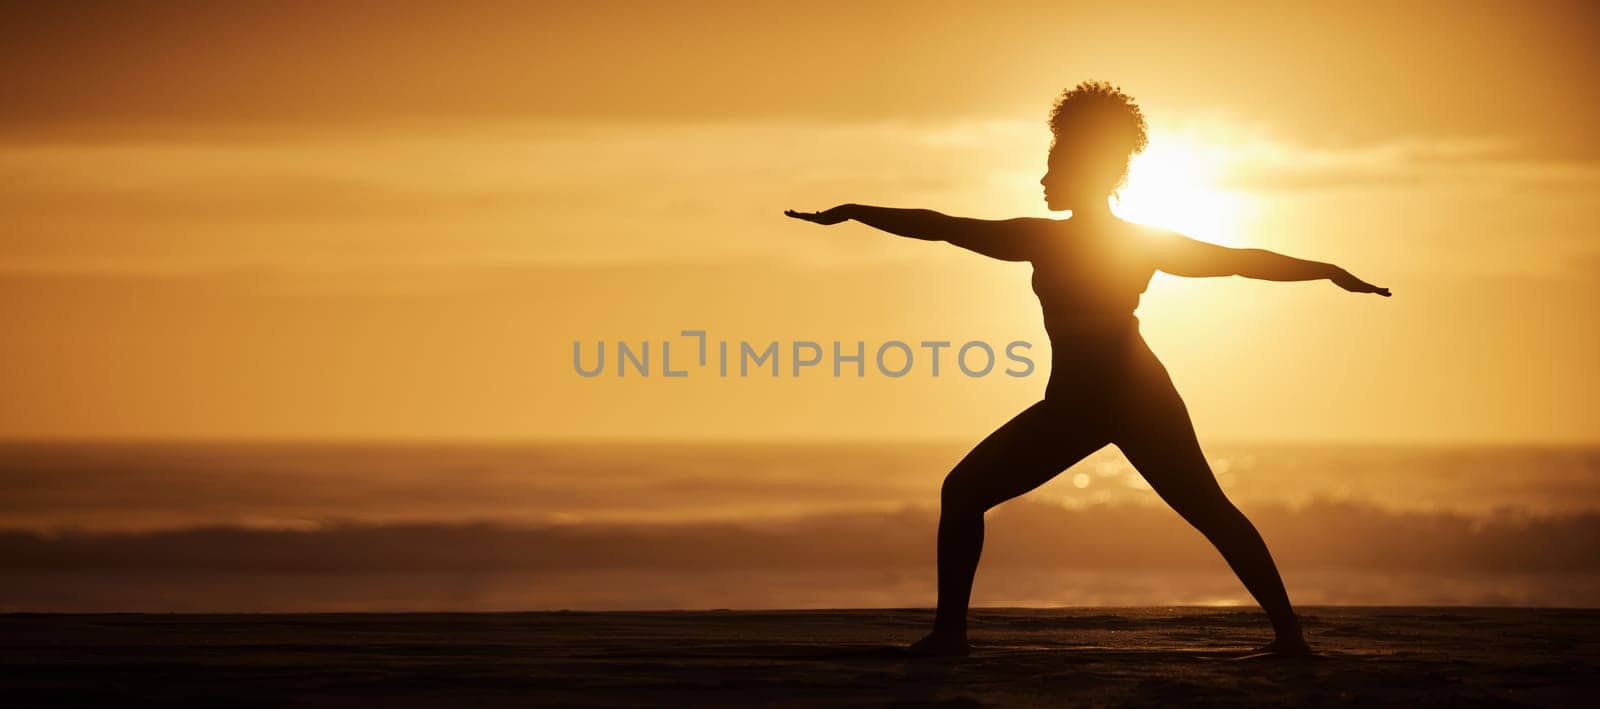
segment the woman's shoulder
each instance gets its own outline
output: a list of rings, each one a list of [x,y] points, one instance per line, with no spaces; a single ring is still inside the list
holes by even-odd
[[[1184,237],[1177,232],[1163,228],[1120,219],[1089,222],[1070,218],[1061,219],[1022,217],[1011,221],[1023,227],[1028,236],[1042,247],[1056,246],[1070,249],[1070,244],[1078,244],[1084,247],[1155,253],[1161,252]]]
[[[1159,251],[1169,247],[1185,237],[1178,232],[1165,228],[1133,222],[1123,221],[1124,226],[1121,236],[1128,242],[1135,245],[1144,250]]]
[[[1105,222],[1089,222],[1075,221],[1071,218],[1059,220],[1040,220],[1052,224],[1055,232],[1078,240],[1089,241],[1102,241],[1140,247],[1156,247],[1169,243],[1182,235],[1167,229],[1125,220],[1120,218]]]

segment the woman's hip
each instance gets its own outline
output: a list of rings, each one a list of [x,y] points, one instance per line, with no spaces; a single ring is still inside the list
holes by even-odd
[[[1053,357],[1050,375],[1046,387],[1045,398],[1065,404],[1089,405],[1111,414],[1141,415],[1157,413],[1151,409],[1168,409],[1184,405],[1165,367],[1140,339],[1115,353],[1068,352],[1065,357]]]

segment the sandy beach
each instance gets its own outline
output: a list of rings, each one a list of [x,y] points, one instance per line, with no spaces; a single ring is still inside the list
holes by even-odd
[[[1237,659],[1268,636],[1262,617],[1250,610],[1182,607],[1133,609],[982,609],[974,612],[972,657],[949,660],[907,659],[895,649],[918,636],[931,617],[927,610],[417,614],[89,615],[14,614],[0,617],[0,691],[12,706],[200,701],[240,706],[305,705],[824,705],[1133,705],[1434,704],[1575,706],[1600,689],[1600,610],[1312,607],[1304,613],[1317,658],[1298,660]]]

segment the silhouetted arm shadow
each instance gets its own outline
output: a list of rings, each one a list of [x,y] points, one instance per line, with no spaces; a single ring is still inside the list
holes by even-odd
[[[1031,258],[1043,228],[1055,222],[1045,219],[1024,217],[1001,220],[988,220],[947,215],[931,210],[881,207],[855,204],[844,204],[819,212],[784,211],[787,216],[824,225],[833,225],[850,219],[895,235],[927,241],[944,241],[992,258],[1009,261],[1025,261]]]
[[[1365,282],[1344,269],[1332,264],[1299,259],[1263,249],[1243,249],[1227,247],[1197,240],[1172,232],[1166,232],[1161,238],[1158,249],[1158,269],[1173,275],[1189,277],[1212,277],[1236,275],[1259,280],[1288,281],[1329,280],[1346,290],[1357,293],[1373,293],[1388,297],[1392,294],[1388,289]]]

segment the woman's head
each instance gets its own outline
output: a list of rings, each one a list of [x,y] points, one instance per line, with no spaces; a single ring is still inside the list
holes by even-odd
[[[1046,174],[1041,178],[1047,206],[1052,210],[1068,210],[1088,205],[1098,200],[1101,205],[1126,179],[1129,162],[1133,155],[1143,150],[1147,143],[1146,123],[1138,105],[1118,88],[1106,82],[1088,81],[1062,93],[1050,115],[1050,126],[1053,136]]]

